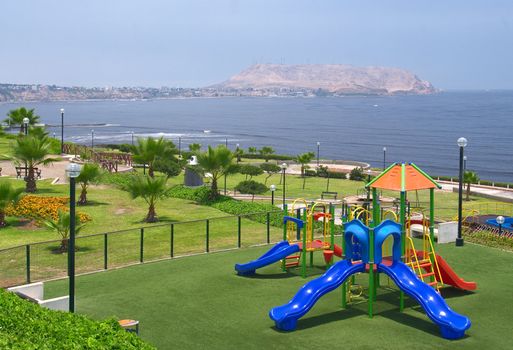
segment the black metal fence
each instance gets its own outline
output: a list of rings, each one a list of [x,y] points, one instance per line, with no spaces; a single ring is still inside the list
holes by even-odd
[[[280,241],[283,236],[283,212],[275,211],[188,221],[161,224],[130,229],[76,237],[76,273],[86,273],[118,267],[194,254],[205,253],[253,246]],[[67,253],[60,248],[67,241],[53,240],[0,249],[0,287],[5,287],[64,277],[67,277]]]

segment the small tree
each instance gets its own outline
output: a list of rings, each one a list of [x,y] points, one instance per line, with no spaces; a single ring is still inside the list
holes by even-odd
[[[248,147],[248,153],[252,155],[258,154],[257,153],[257,148],[255,147]]]
[[[475,171],[468,170],[464,172],[464,177],[463,181],[466,185],[466,201],[470,201],[470,197],[471,185],[477,183],[480,179],[478,175]]]
[[[59,210],[57,220],[47,220],[44,222],[47,227],[56,232],[61,236],[61,243],[59,249],[60,252],[66,252],[68,247],[68,242],[70,235],[70,220],[71,216],[69,212],[61,210]],[[79,215],[75,215],[75,235],[78,235],[81,230],[85,225],[81,223]]]
[[[102,173],[98,165],[91,163],[86,163],[82,168],[80,174],[76,179],[77,183],[79,183],[81,187],[81,193],[79,199],[77,203],[79,205],[83,205],[87,204],[87,192],[88,188],[91,183],[97,183],[100,178]]]
[[[155,170],[167,175],[169,177],[173,177],[177,176],[181,173],[182,167],[182,165],[174,158],[170,158],[172,159],[157,159],[154,164],[154,168]]]
[[[24,190],[23,188],[14,188],[11,183],[4,181],[0,182],[0,228],[7,226],[5,219],[5,214],[6,208],[10,205],[15,205],[19,200]]]
[[[267,177],[265,179],[265,183],[266,185],[268,180],[272,175],[277,174],[281,171],[280,165],[279,167],[278,165],[271,163],[263,163],[259,165],[261,166],[260,167],[263,171],[267,173]]]
[[[270,155],[274,154],[275,152],[275,151],[272,147],[268,146],[261,147],[263,148],[259,150],[260,155],[264,158],[266,162],[268,162]]]
[[[264,184],[251,180],[246,180],[248,181],[243,181],[238,184],[235,188],[235,190],[243,194],[251,194],[252,196],[252,201],[254,201],[254,196],[258,194],[262,194],[266,192],[268,189]]]
[[[23,119],[27,117],[29,121],[29,125],[33,125],[39,122],[40,117],[34,113],[34,109],[27,109],[24,107],[20,107],[20,108],[8,111],[7,117],[4,121],[11,126],[20,126],[20,133],[24,133],[24,128]]]
[[[248,176],[249,176],[249,180],[251,180],[253,176],[257,176],[263,174],[264,170],[257,166],[252,165],[248,164],[244,164],[239,166],[238,172],[244,175],[245,175],[245,180],[248,180]]]
[[[237,147],[234,153],[235,158],[236,157],[237,162],[238,164],[241,160],[241,158],[244,154],[244,150],[241,148]]]
[[[202,169],[204,173],[211,173],[211,190],[210,199],[213,200],[217,199],[218,195],[218,181],[221,177],[233,172],[233,155],[231,151],[223,145],[220,145],[215,148],[209,146],[207,151],[202,153],[198,154],[197,158],[199,167]]]
[[[148,212],[144,220],[146,223],[153,223],[159,221],[156,212],[156,203],[160,200],[167,197],[169,194],[169,190],[167,187],[167,177],[149,177],[142,175],[134,175],[129,182],[123,185],[122,189],[128,192],[133,200],[140,197],[148,204]]]

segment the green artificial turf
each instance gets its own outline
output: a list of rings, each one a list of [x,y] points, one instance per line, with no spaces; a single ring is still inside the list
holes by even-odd
[[[398,292],[393,289],[379,289],[373,320],[367,316],[367,304],[363,302],[352,305],[345,311],[340,308],[341,293],[339,289],[321,298],[310,312],[299,320],[297,331],[286,333],[275,330],[268,314],[270,308],[286,303],[306,281],[298,276],[297,271],[282,273],[276,264],[260,269],[255,277],[241,277],[236,275],[233,267],[235,263],[254,259],[270,247],[263,247],[188,257],[83,276],[77,279],[77,311],[101,320],[110,316],[138,319],[141,323],[141,337],[161,349],[265,349],[429,349],[505,349],[511,346],[511,326],[513,319],[510,306],[513,281],[511,270],[513,254],[495,249],[469,244],[459,249],[451,245],[438,245],[437,250],[463,279],[479,283],[477,292],[465,292],[446,287],[442,293],[452,309],[472,319],[472,326],[464,339],[452,341],[441,338],[438,329],[413,300],[407,299],[405,313],[398,312]],[[67,294],[67,280],[46,283],[48,297]],[[367,285],[367,275],[359,275],[356,282]],[[308,271],[318,276],[324,269],[316,268]],[[321,255],[316,253],[316,264],[322,264]],[[387,285],[386,278],[382,278],[382,285]]]

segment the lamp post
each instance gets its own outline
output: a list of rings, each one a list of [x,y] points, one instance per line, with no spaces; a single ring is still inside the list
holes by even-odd
[[[28,134],[28,126],[30,121],[29,118],[25,117],[24,119],[23,117],[24,134],[26,137]]]
[[[370,210],[370,188],[367,188],[367,198],[366,202],[367,208],[365,209]],[[371,171],[369,168],[367,171],[367,183],[369,183],[371,178]]]
[[[385,147],[383,147],[383,170],[387,169],[386,168],[386,154],[387,148]]]
[[[282,163],[281,166],[282,170],[282,174],[283,182],[282,180],[283,188],[283,203],[281,204],[285,205],[286,193],[285,181],[286,177],[285,175],[285,171],[287,167],[287,165],[286,163]]]
[[[131,144],[133,147],[134,143],[134,131],[131,131]]]
[[[320,142],[317,142],[317,167],[319,167],[320,150]]]
[[[60,109],[61,115],[61,154],[64,154],[64,108],[62,108]]]
[[[228,148],[228,140],[229,139],[225,138],[225,147]]]
[[[462,235],[462,202],[463,180],[463,165],[464,149],[467,145],[467,138],[461,137],[456,141],[460,149],[459,166],[459,188],[458,195],[459,193],[458,204],[458,235],[456,241],[456,246],[463,246],[464,242]]]
[[[179,158],[181,159],[181,136],[179,136],[178,141]]]
[[[271,196],[271,204],[274,205],[274,201],[275,195],[276,187],[274,184],[270,186]]]
[[[70,236],[68,244],[68,265],[69,287],[69,312],[73,313],[75,310],[75,217],[75,180],[79,175],[81,170],[81,166],[76,163],[69,163],[66,169],[66,174],[69,178],[70,182],[70,208],[69,212],[70,216]]]
[[[499,237],[502,233],[502,225],[504,224],[505,220],[506,219],[502,216],[498,216],[496,219],[497,224],[498,222],[499,228]]]
[[[93,151],[94,149],[94,129],[92,129],[91,132],[91,147]]]
[[[240,157],[239,150],[239,145],[237,142],[236,147],[236,151],[237,163],[239,163],[241,159]]]
[[[465,174],[466,170],[467,156],[464,156],[463,159],[463,171]]]

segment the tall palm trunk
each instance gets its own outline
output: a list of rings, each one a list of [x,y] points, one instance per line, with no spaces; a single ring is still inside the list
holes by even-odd
[[[210,196],[211,199],[216,199],[218,196],[218,188],[217,179],[216,177],[212,177],[211,193]]]
[[[471,186],[470,182],[467,183],[466,194],[466,201],[470,201],[470,194]]]
[[[154,202],[151,202],[149,206],[148,212],[145,221],[148,223],[153,223],[158,221],[156,214],[155,206]]]
[[[28,165],[28,174],[25,178],[26,184],[26,192],[29,193],[35,193],[37,190],[36,181],[35,179],[34,168],[32,165]]]

